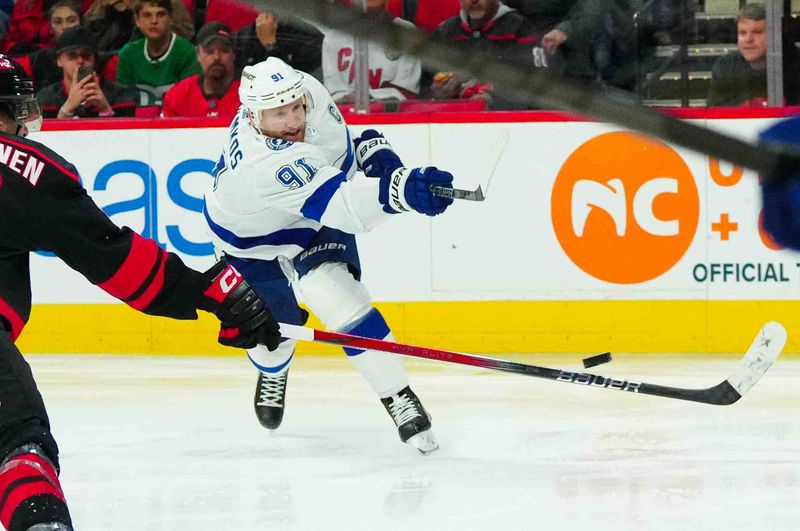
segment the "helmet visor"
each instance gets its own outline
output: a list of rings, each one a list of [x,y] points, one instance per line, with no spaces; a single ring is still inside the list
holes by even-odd
[[[22,99],[15,101],[13,106],[14,118],[18,125],[23,126],[30,132],[35,132],[40,131],[42,122],[42,114],[36,97],[32,97]]]

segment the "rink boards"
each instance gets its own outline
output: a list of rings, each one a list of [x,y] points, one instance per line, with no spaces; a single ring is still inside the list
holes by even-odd
[[[437,219],[404,214],[359,238],[365,283],[400,340],[471,352],[591,352],[605,350],[639,352],[727,352],[744,350],[763,321],[780,320],[790,330],[787,351],[800,351],[792,330],[800,315],[795,302],[800,284],[800,256],[780,249],[759,229],[760,200],[758,180],[752,172],[610,126],[547,113],[355,117],[356,133],[373,124],[384,132],[408,166],[436,165],[454,172],[457,187],[473,189],[493,173],[484,203],[461,202]],[[90,195],[113,219],[155,239],[197,269],[207,268],[214,260],[201,213],[203,195],[226,134],[225,124],[203,127],[193,121],[145,122],[93,123],[71,121],[34,136],[74,162]],[[214,319],[186,322],[149,318],[121,305],[50,256],[36,255],[31,260],[35,304],[31,321],[19,341],[24,351],[37,352],[220,353],[229,351],[213,345]],[[695,122],[750,140],[776,116],[730,113],[724,116],[695,116]],[[331,352],[330,348],[305,345],[304,352]]]

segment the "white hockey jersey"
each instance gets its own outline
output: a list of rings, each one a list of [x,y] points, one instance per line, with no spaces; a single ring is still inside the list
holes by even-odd
[[[212,189],[206,192],[204,214],[211,230],[212,241],[217,250],[237,257],[269,260],[282,256],[292,258],[307,246],[311,239],[323,225],[351,233],[365,232],[392,216],[383,211],[378,199],[379,180],[367,177],[356,171],[354,145],[348,128],[326,89],[311,76],[306,74],[304,82],[311,99],[307,116],[305,141],[296,143],[255,134],[248,122],[245,108],[241,107],[231,124],[226,144],[214,170],[215,179]]]
[[[376,89],[392,85],[406,90],[417,95],[420,90],[421,62],[413,57],[389,50],[375,43],[369,43],[368,50],[369,80],[370,88]],[[351,35],[333,30],[325,29],[321,56],[324,84],[334,98],[354,91],[354,41]],[[396,24],[411,24],[401,19],[395,19]]]

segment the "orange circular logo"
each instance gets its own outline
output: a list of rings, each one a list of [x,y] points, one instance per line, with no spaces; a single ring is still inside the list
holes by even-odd
[[[551,197],[551,214],[556,237],[567,256],[581,269],[597,279],[620,284],[639,283],[658,277],[676,264],[687,250],[695,234],[699,216],[699,199],[694,177],[685,162],[675,150],[663,143],[635,134],[624,132],[614,132],[600,135],[579,146],[565,162],[556,178]]]

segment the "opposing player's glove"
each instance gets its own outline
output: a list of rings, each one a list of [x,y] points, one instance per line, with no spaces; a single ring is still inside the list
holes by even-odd
[[[762,185],[763,211],[763,226],[768,233],[778,244],[796,250],[800,250],[800,168],[787,166],[781,169],[781,174],[766,176]],[[800,150],[800,117],[794,117],[776,123],[759,134],[760,143],[774,147],[793,147]]]
[[[263,344],[271,351],[277,347],[281,340],[278,325],[263,300],[250,286],[238,271],[222,259],[203,275],[209,280],[200,304],[200,309],[212,312],[220,319],[221,323],[218,340],[222,345],[240,348],[252,348],[259,344]]]
[[[413,210],[429,216],[435,216],[442,213],[453,203],[453,199],[435,196],[430,187],[434,185],[452,188],[453,175],[448,172],[440,170],[434,167],[416,168],[411,169],[402,167],[395,170],[390,176],[381,178],[379,192],[379,199],[384,211],[392,214],[406,212]]]
[[[398,168],[403,166],[402,162],[391,146],[380,132],[370,129],[363,132],[361,136],[355,139],[356,160],[358,169],[370,177],[388,177]]]

